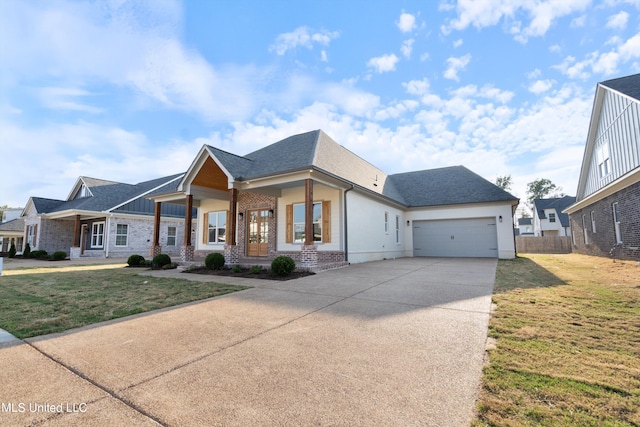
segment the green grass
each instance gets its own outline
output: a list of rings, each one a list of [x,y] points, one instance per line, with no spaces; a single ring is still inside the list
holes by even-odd
[[[6,330],[18,338],[24,338],[64,331],[73,328],[193,301],[209,298],[244,289],[247,287],[177,279],[142,276],[134,269],[117,268],[109,269],[61,272],[52,271],[42,274],[30,274],[24,271],[17,275],[2,276],[0,280],[0,328]]]
[[[607,259],[570,254],[566,255],[535,255],[499,262],[493,299],[496,308],[490,321],[489,336],[496,340],[496,347],[490,351],[490,363],[484,369],[481,394],[474,426],[640,426],[640,267],[634,262],[615,262]]]

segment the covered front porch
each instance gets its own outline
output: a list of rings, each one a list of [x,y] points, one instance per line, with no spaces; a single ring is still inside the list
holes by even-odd
[[[185,239],[180,252],[180,263],[202,263],[207,254],[214,252],[223,253],[227,265],[269,265],[274,258],[280,255],[290,256],[301,269],[313,270],[335,268],[347,264],[344,247],[342,211],[342,199],[346,184],[312,169],[308,169],[250,180],[237,179],[222,167],[211,153],[204,148],[174,193],[155,195],[156,217],[151,254],[162,253],[162,248],[158,243],[158,212],[164,202],[185,204],[187,213],[194,206],[198,211],[198,221],[193,234],[186,231],[192,229],[191,218],[185,218]]]

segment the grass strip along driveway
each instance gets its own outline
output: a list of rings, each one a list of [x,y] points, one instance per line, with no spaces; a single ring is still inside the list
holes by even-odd
[[[0,279],[0,328],[6,330],[18,338],[25,338],[63,331],[82,326],[216,296],[244,289],[247,287],[220,284],[208,282],[195,282],[181,279],[159,278],[139,275],[137,269],[97,266],[93,267],[82,267],[73,271],[61,272],[55,268],[12,271],[6,271]]]
[[[561,255],[529,255],[512,260],[501,260],[498,265],[493,300],[496,306],[490,322],[489,336],[495,339],[496,348],[490,351],[490,364],[484,368],[482,389],[475,426],[640,426],[640,267],[637,262],[625,262],[574,254]]]

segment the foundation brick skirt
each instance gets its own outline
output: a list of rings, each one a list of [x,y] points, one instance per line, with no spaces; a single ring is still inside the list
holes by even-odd
[[[193,245],[185,246],[187,245],[184,245],[180,246],[180,258],[181,262],[189,262],[194,260],[194,247]]]
[[[80,258],[81,254],[81,248],[79,247],[71,247],[70,250],[70,256],[69,254],[70,259],[76,259]]]
[[[303,245],[301,251],[301,267],[306,268],[312,269],[318,266],[318,256],[317,245]]]

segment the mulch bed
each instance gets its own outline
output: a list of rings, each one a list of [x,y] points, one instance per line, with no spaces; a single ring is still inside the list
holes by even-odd
[[[301,278],[307,276],[314,275],[315,273],[308,271],[294,271],[291,275],[285,276],[281,276],[273,274],[268,270],[264,269],[257,273],[250,273],[249,268],[242,268],[240,271],[236,272],[229,268],[225,268],[218,270],[212,270],[205,267],[195,268],[182,271],[185,273],[211,275],[237,277],[256,279],[277,280],[284,281]]]

